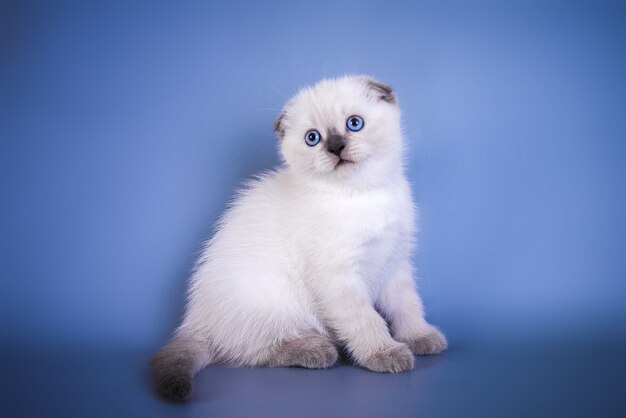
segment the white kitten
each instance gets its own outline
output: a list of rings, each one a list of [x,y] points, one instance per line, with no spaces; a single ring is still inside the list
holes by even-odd
[[[338,358],[337,346],[342,346],[358,365],[377,372],[399,372],[413,369],[413,353],[420,355],[438,353],[447,347],[445,336],[425,321],[422,304],[414,286],[411,258],[415,228],[415,210],[403,166],[403,141],[396,98],[391,88],[368,77],[354,76],[321,81],[313,87],[302,90],[286,105],[275,124],[284,165],[276,170],[262,175],[240,193],[219,223],[215,236],[208,242],[192,276],[186,315],[172,340],[151,359],[157,391],[168,399],[183,400],[191,393],[193,374],[210,363],[250,366],[298,366],[310,368],[330,368]]]

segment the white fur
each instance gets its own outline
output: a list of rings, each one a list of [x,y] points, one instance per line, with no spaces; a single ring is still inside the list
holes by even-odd
[[[221,220],[214,236],[207,244],[192,276],[186,315],[176,334],[177,338],[192,340],[206,349],[196,368],[215,362],[250,366],[266,364],[280,343],[303,336],[321,335],[344,345],[357,363],[364,364],[370,356],[424,336],[435,329],[424,320],[422,305],[414,287],[411,257],[416,229],[415,210],[403,165],[403,140],[400,125],[400,112],[396,104],[383,101],[367,86],[371,79],[364,77],[344,77],[322,81],[313,87],[303,90],[285,106],[283,122],[286,134],[279,141],[284,164],[278,169],[261,175],[240,192]],[[339,159],[325,151],[323,142],[310,148],[303,139],[308,129],[317,129],[325,138],[332,128],[349,138],[344,155],[356,163],[334,167]],[[364,130],[354,133],[346,131],[346,118],[354,114],[362,116],[365,122]],[[390,330],[385,321],[375,308],[389,320]]]

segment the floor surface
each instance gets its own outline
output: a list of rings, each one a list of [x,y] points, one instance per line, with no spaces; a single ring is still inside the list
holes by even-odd
[[[439,356],[417,358],[415,371],[395,375],[375,374],[344,363],[329,370],[315,371],[295,368],[285,369],[250,369],[210,366],[198,375],[191,400],[185,404],[169,404],[158,399],[151,390],[146,364],[149,353],[117,350],[106,352],[86,350],[78,352],[8,350],[2,357],[3,417],[238,417],[395,417],[622,417],[626,416],[626,339],[593,337],[586,341],[576,338],[564,338],[547,343],[543,338],[535,342],[512,342],[496,344],[481,344],[469,339],[452,341],[449,351]]]

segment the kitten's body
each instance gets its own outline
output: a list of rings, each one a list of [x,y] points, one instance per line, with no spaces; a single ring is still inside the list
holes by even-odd
[[[215,235],[205,248],[192,277],[187,313],[173,340],[153,358],[152,363],[158,390],[169,399],[183,399],[190,393],[192,374],[208,363],[253,366],[299,366],[317,368],[331,367],[337,359],[336,345],[343,346],[357,363],[374,371],[393,372],[408,370],[413,366],[413,354],[429,354],[442,351],[447,346],[444,337],[424,320],[422,305],[414,287],[410,257],[415,230],[414,207],[402,163],[402,139],[395,97],[389,88],[364,76],[323,81],[312,89],[303,91],[289,103],[277,122],[276,129],[281,139],[281,152],[287,164],[278,170],[262,175],[241,192],[222,219]],[[346,131],[339,133],[346,116],[365,113],[366,136]],[[325,148],[308,148],[301,139],[308,128],[325,129]],[[341,137],[347,146],[331,153],[329,146],[333,135]],[[349,159],[347,163],[339,164],[344,157]]]
[[[374,304],[396,260],[408,256],[412,229],[412,208],[407,186],[403,181],[386,189],[349,194],[305,189],[294,180],[288,171],[282,170],[263,176],[243,192],[221,222],[221,227],[202,257],[192,281],[189,313],[178,333],[207,336],[222,343],[215,346],[214,361],[251,366],[267,363],[277,343],[310,334],[332,337],[318,312],[311,293],[328,291],[326,280],[336,280],[347,266],[358,266],[363,273],[362,279],[354,283]]]

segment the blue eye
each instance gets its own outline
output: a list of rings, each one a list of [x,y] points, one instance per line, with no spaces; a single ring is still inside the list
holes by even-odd
[[[321,137],[320,133],[316,130],[311,130],[306,133],[305,137],[305,141],[308,145],[312,147],[316,145],[320,142],[321,138]]]
[[[346,122],[347,127],[350,131],[355,132],[360,131],[364,126],[364,122],[363,118],[357,115],[353,115],[348,118]]]

